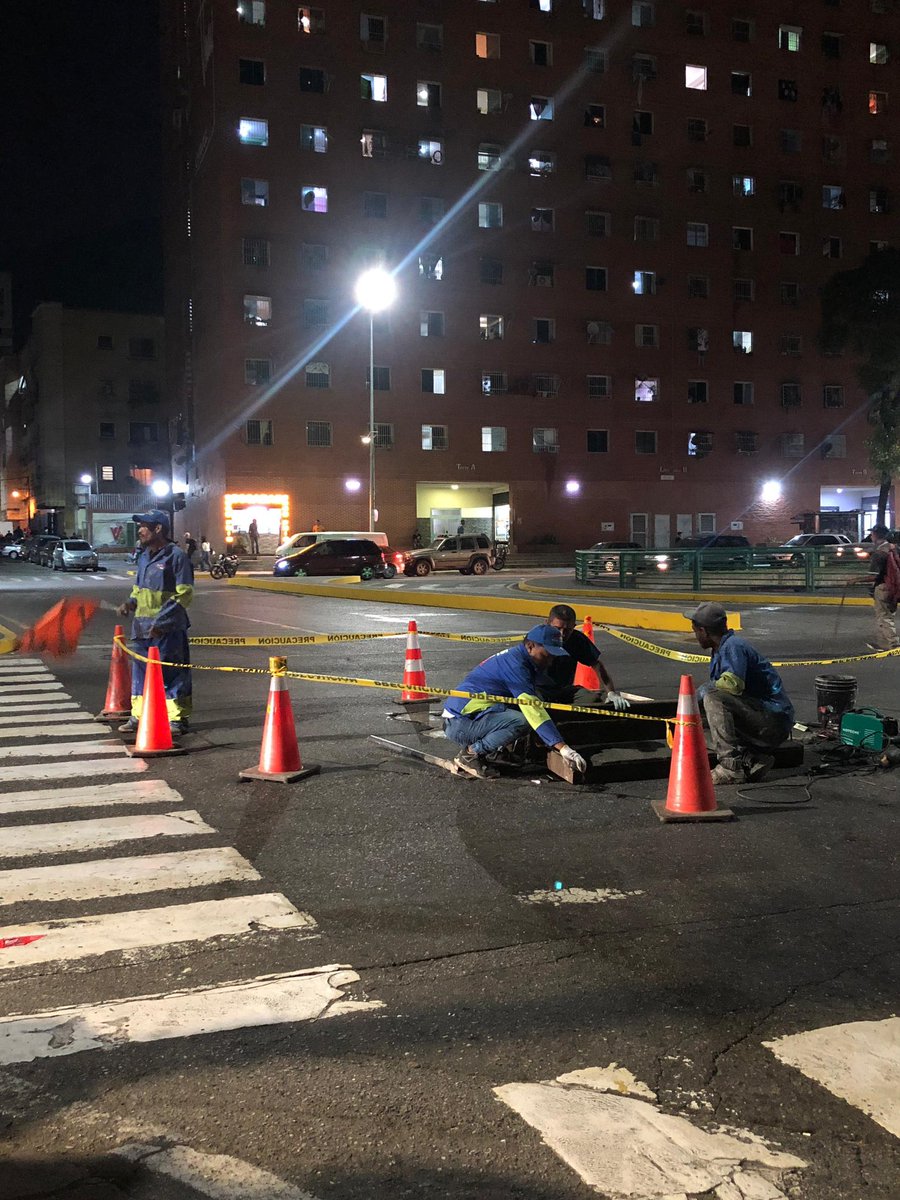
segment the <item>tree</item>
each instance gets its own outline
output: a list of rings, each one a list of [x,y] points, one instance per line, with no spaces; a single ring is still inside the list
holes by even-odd
[[[859,267],[834,274],[821,292],[822,320],[820,339],[823,351],[834,354],[849,349],[858,357],[857,376],[870,401],[868,416],[873,431],[868,441],[870,465],[880,484],[877,520],[883,524],[889,495],[895,477],[900,474],[900,250],[891,247],[871,252]]]

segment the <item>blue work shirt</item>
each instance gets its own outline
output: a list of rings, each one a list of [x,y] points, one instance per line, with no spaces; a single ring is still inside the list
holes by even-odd
[[[528,697],[534,702],[520,704],[520,708],[531,726],[544,743],[551,746],[565,741],[539,700],[539,681],[546,678],[527,653],[524,644],[520,643],[481,662],[465,677],[456,690],[511,698]],[[463,715],[471,716],[481,711],[498,711],[510,707],[481,700],[458,697],[447,697],[443,712],[444,717],[453,718]]]
[[[186,610],[193,597],[194,572],[188,556],[172,541],[156,550],[144,548],[138,556],[136,579],[130,596],[134,614],[131,634],[136,638],[149,638],[151,627],[161,634],[188,630],[190,623]]]
[[[766,709],[776,714],[782,714],[787,722],[792,724],[794,719],[794,708],[785,690],[780,676],[770,662],[759,654],[753,646],[728,629],[710,660],[710,684],[703,687],[702,692],[713,686],[720,677],[728,672],[744,682],[743,691],[737,694],[760,701]]]

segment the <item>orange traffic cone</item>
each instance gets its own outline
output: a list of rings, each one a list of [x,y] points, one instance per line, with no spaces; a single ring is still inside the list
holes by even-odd
[[[652,807],[663,822],[690,821],[730,818],[734,816],[732,810],[718,807],[709,764],[709,759],[698,704],[691,675],[681,675],[673,749],[666,802],[652,801]]]
[[[116,625],[114,634],[106,695],[103,710],[96,715],[102,719],[117,720],[129,717],[131,709],[131,670],[129,661],[120,642],[125,639],[122,625]]]
[[[574,678],[574,686],[593,691],[600,691],[602,686],[596,668],[578,662]],[[591,615],[586,615],[582,628],[584,636],[594,643],[593,625]]]
[[[185,748],[174,746],[170,726],[170,719],[168,714],[159,651],[157,647],[149,647],[146,667],[142,706],[135,744],[125,746],[126,753],[133,757],[145,758],[185,753]]]
[[[418,701],[428,701],[432,699],[428,692],[424,690],[427,686],[421,650],[419,646],[416,620],[410,620],[408,624],[408,633],[403,680],[403,689],[400,696],[399,703],[404,703]]]
[[[286,669],[286,658],[273,656],[270,660],[271,681],[258,766],[239,771],[239,779],[264,780],[287,783],[318,773],[322,770],[319,765],[303,766],[296,734],[290,696],[284,676]]]

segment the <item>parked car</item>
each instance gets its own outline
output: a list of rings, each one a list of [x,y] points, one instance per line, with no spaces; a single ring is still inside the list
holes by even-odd
[[[868,558],[870,551],[868,547],[854,543],[848,535],[836,533],[806,533],[796,535],[783,545],[767,552],[766,558],[773,566],[803,566],[805,556],[802,551],[816,549],[837,559],[845,558],[851,561]]]
[[[3,545],[0,549],[0,556],[14,560],[24,556],[23,554],[22,543],[13,542]]]
[[[610,573],[618,570],[620,558],[619,551],[628,550],[640,550],[644,548],[637,543],[621,541],[601,541],[590,547],[589,553],[597,558],[592,558],[589,564],[589,572],[599,574],[601,570]]]
[[[300,576],[357,575],[367,578],[382,574],[386,565],[383,549],[370,539],[329,539],[306,546],[276,561],[272,574],[281,577]]]
[[[668,551],[650,556],[659,571],[669,570],[673,566],[688,569],[691,565],[689,557],[679,555],[674,551],[694,551],[735,549],[747,552],[730,555],[720,554],[712,555],[704,564],[704,569],[727,569],[753,567],[753,552],[749,541],[744,535],[728,534],[708,534],[684,538]]]
[[[37,561],[39,565],[49,568],[53,563],[53,557],[56,547],[60,544],[61,539],[54,537],[49,537],[41,541],[37,549]]]
[[[60,540],[54,535],[43,534],[41,535],[34,535],[26,539],[22,544],[22,556],[28,561],[36,564],[40,564],[41,558],[41,551],[47,542],[54,542]]]
[[[97,570],[99,566],[99,554],[86,540],[64,539],[57,542],[52,551],[52,566],[54,570]]]
[[[284,542],[277,546],[275,552],[276,558],[285,557],[298,550],[315,543],[331,539],[349,539],[360,538],[369,540],[387,549],[388,539],[386,534],[374,531],[333,531],[326,531],[294,533]]]
[[[463,574],[485,575],[495,561],[492,539],[484,534],[435,538],[428,547],[402,551],[395,555],[395,560],[407,576],[426,576],[436,570],[457,570]]]

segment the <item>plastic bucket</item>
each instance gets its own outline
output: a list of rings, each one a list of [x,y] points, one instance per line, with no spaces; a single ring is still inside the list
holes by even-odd
[[[842,714],[854,708],[857,694],[857,679],[847,675],[825,674],[816,677],[815,682],[817,709],[820,727],[824,730],[838,732]]]

